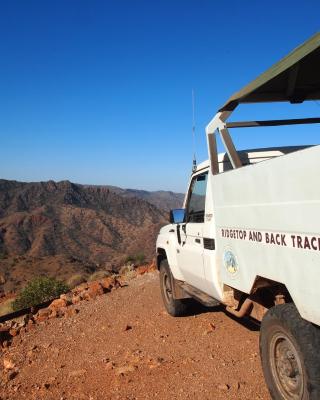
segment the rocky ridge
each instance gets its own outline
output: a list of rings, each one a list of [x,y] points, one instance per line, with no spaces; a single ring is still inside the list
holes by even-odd
[[[78,185],[68,181],[27,183],[12,181],[0,180],[0,274],[5,283],[1,286],[5,291],[16,290],[35,275],[50,275],[64,280],[76,273],[91,273],[100,269],[116,271],[127,256],[143,253],[148,261],[153,258],[155,239],[160,227],[167,222],[167,213],[149,202],[135,196],[123,196],[106,187],[99,187]]]

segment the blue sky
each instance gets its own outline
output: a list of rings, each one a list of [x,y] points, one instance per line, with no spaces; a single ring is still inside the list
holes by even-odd
[[[196,136],[197,157],[199,161],[207,158],[204,128],[216,111],[232,93],[238,90],[295,47],[319,30],[320,4],[318,0],[248,1],[233,0],[222,2],[212,0],[194,1],[132,1],[60,0],[50,1],[0,0],[0,178],[28,181],[68,179],[80,183],[106,184],[151,190],[158,189],[184,191],[189,177],[192,160],[192,113],[191,90],[195,90]],[[239,148],[306,143],[318,143],[319,126],[292,127],[275,129],[266,128],[235,131],[234,141]],[[311,102],[301,106],[274,104],[267,107],[245,106],[235,113],[235,119],[275,118],[319,116],[320,102]]]

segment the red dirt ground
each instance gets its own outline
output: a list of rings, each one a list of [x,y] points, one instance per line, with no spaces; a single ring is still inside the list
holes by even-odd
[[[165,313],[159,290],[158,273],[154,272],[139,277],[130,281],[128,286],[77,305],[79,313],[70,317],[50,320],[36,325],[25,333],[15,337],[13,345],[1,353],[1,370],[4,363],[11,362],[17,372],[9,380],[3,379],[8,376],[3,371],[0,386],[0,399],[13,400],[30,399],[44,400],[157,399],[162,400],[173,399],[226,400],[270,399],[261,371],[258,344],[259,330],[251,323],[242,323],[227,316],[222,308],[210,309],[195,307],[193,315],[181,318],[173,318]]]

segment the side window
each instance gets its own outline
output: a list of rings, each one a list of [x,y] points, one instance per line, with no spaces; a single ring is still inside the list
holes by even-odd
[[[191,184],[190,192],[189,197],[187,208],[187,222],[202,223],[204,222],[205,208],[205,201],[207,185],[208,176],[208,172],[204,173],[196,176],[193,180]]]

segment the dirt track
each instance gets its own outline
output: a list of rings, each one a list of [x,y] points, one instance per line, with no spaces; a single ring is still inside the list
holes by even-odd
[[[226,399],[248,400],[270,399],[261,373],[258,345],[258,330],[251,324],[241,324],[228,316],[220,309],[195,308],[193,315],[182,318],[172,318],[164,312],[160,295],[157,273],[150,273],[130,281],[129,286],[101,296],[94,300],[76,306],[81,311],[76,315],[68,318],[56,319],[37,325],[31,330],[15,338],[12,346],[2,354],[1,369],[4,360],[10,360],[18,370],[18,374],[11,380],[0,384],[0,399],[96,400],[113,399],[209,399],[213,400]]]

